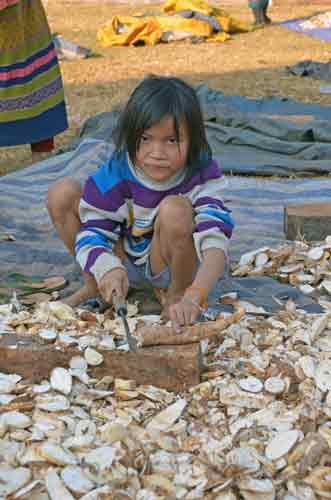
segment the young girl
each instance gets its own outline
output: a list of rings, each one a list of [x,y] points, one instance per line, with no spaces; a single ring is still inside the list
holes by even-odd
[[[110,304],[114,293],[126,297],[130,284],[148,281],[154,288],[167,290],[163,304],[163,315],[171,320],[176,330],[195,321],[207,300],[220,295],[217,285],[226,265],[228,244],[234,226],[229,211],[221,200],[225,182],[218,165],[211,157],[211,151],[206,138],[202,115],[195,90],[178,78],[151,76],[143,80],[133,92],[121,116],[115,136],[115,152],[107,164],[102,165],[87,181],[80,197],[80,187],[72,180],[65,178],[50,189],[48,203],[49,211],[60,236],[81,266],[85,280],[84,287],[66,300],[68,304],[75,305],[99,293]]]

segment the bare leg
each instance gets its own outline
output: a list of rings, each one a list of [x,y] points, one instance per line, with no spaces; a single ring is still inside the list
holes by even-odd
[[[36,163],[46,159],[52,154],[49,152],[32,152],[31,155],[32,163]]]
[[[82,190],[80,184],[72,178],[67,177],[57,182],[49,188],[48,195],[47,206],[50,216],[59,236],[71,254],[74,255],[75,240],[78,232],[81,226],[81,222],[79,216],[79,204]],[[95,279],[88,273],[82,272],[84,281],[84,286],[76,292],[62,300],[69,305],[75,306],[88,299],[97,297],[99,294]]]
[[[194,225],[193,216],[193,210],[189,201],[185,198],[181,196],[169,196],[163,200],[160,206],[159,214],[155,225],[154,234],[151,246],[150,259],[153,274],[159,274],[165,267],[169,266],[171,270],[171,282],[168,290],[166,302],[169,305],[178,301],[182,296],[186,288],[191,285],[198,267],[198,259],[195,248],[193,238]]]

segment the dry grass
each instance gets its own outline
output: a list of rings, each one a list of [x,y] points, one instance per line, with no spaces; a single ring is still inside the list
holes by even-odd
[[[131,5],[102,2],[97,0],[93,3],[74,0],[49,0],[47,7],[48,18],[53,32],[59,32],[66,38],[93,49],[99,56],[81,61],[66,61],[61,63],[69,114],[70,126],[69,130],[57,138],[57,146],[65,145],[74,137],[78,128],[87,117],[102,111],[111,110],[114,106],[125,101],[131,90],[144,75],[150,73],[178,75],[194,84],[206,82],[212,87],[230,95],[239,94],[251,97],[274,95],[287,96],[301,101],[331,105],[331,95],[321,95],[319,89],[321,82],[308,78],[301,78],[284,74],[284,67],[306,59],[326,62],[331,59],[331,44],[296,33],[274,25],[263,30],[235,36],[224,44],[207,43],[195,45],[188,43],[180,43],[150,47],[129,48],[125,47],[102,49],[96,41],[96,30],[113,15],[159,10],[160,5]],[[326,0],[290,0],[274,0],[270,13],[274,22],[311,15],[331,9]],[[29,165],[30,151],[28,146],[11,147],[0,150],[0,174]],[[246,1],[238,0],[229,3],[220,2],[232,14],[244,20],[252,20]]]

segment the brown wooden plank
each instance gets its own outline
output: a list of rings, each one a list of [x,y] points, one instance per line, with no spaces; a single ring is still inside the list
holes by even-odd
[[[297,240],[304,239],[308,241],[319,241],[324,240],[326,236],[331,235],[331,203],[312,203],[308,204],[295,204],[286,206],[284,210],[284,230],[287,240]]]
[[[152,385],[174,391],[181,391],[200,382],[200,377],[202,366],[200,347],[198,343],[181,346],[173,346],[151,347],[139,349],[137,353],[114,351],[101,351],[104,357],[104,362],[100,366],[91,368],[89,372],[91,376],[100,378],[106,375],[111,375],[118,378],[133,379],[139,384]],[[83,355],[82,351],[74,347],[68,347],[64,349],[60,349],[53,344],[43,345],[30,337],[11,334],[3,336],[0,340],[0,372],[17,373],[34,383],[49,377],[51,370],[57,366],[68,367],[68,363],[72,356]]]

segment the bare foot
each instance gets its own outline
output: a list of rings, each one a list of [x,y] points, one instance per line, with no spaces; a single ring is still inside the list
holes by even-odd
[[[167,290],[159,288],[154,288],[154,293],[156,298],[160,304],[161,305],[163,306],[165,303],[166,302]]]
[[[85,285],[77,291],[67,297],[63,298],[62,302],[72,307],[75,307],[89,299],[95,298],[99,295],[97,291],[94,287],[90,287],[90,286]]]

